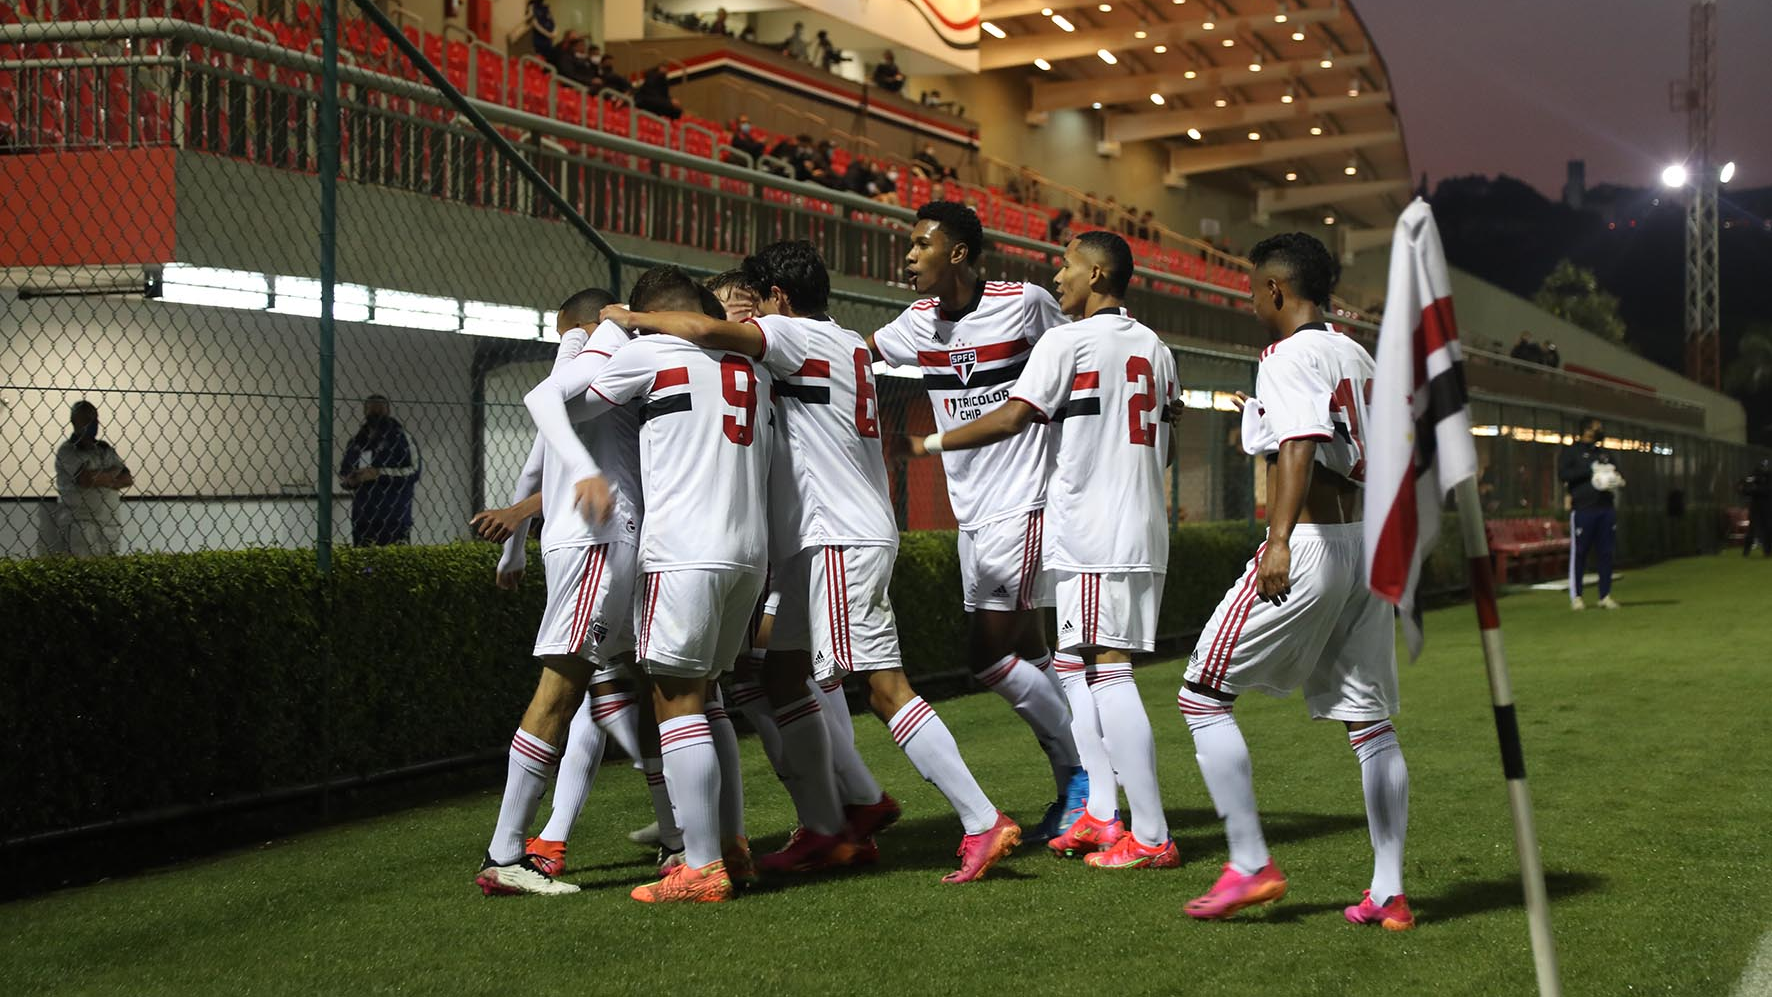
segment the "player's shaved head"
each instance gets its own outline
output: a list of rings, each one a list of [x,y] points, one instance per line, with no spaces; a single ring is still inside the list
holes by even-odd
[[[630,293],[629,307],[636,311],[684,311],[699,312],[705,310],[703,293],[712,298],[712,293],[701,286],[681,268],[673,265],[664,265],[645,270]]]
[[[1285,283],[1296,294],[1324,309],[1330,308],[1332,294],[1339,280],[1340,265],[1322,242],[1307,233],[1293,232],[1273,236],[1259,242],[1250,252],[1251,265],[1258,271],[1267,268],[1270,276]]]
[[[1124,298],[1134,271],[1134,259],[1128,242],[1120,236],[1108,231],[1092,230],[1076,237],[1078,251],[1089,261],[1103,270],[1108,282],[1107,292],[1113,297]]]
[[[594,327],[603,308],[617,301],[616,295],[602,288],[586,288],[575,293],[559,305],[557,327],[561,329],[583,328],[589,329]]]

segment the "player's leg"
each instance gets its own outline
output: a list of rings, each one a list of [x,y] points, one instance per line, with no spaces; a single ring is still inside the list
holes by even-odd
[[[831,612],[814,622],[815,642],[829,652],[818,679],[853,672],[866,676],[870,707],[920,774],[943,794],[960,818],[964,834],[959,850],[962,866],[943,880],[955,884],[980,878],[1020,842],[1021,829],[986,797],[964,760],[952,733],[933,707],[917,695],[903,669],[899,637],[888,591],[897,550],[889,546],[828,548],[823,562],[813,567],[814,580],[830,593]],[[897,818],[896,804],[889,816]],[[870,832],[878,827],[863,825]]]
[[[653,702],[653,687],[649,676],[642,675],[636,687],[642,767],[656,820],[652,843],[658,845],[657,861],[661,875],[683,861],[683,844],[681,830],[676,821],[664,775],[659,729]]]
[[[1242,577],[1230,587],[1210,618],[1191,655],[1177,703],[1195,743],[1196,757],[1206,786],[1225,827],[1230,856],[1213,888],[1184,907],[1185,912],[1196,918],[1225,918],[1248,906],[1275,901],[1285,894],[1287,880],[1269,854],[1258,816],[1249,750],[1231,709],[1238,695],[1255,688],[1284,695],[1304,683],[1335,623],[1335,616],[1325,613],[1319,568],[1324,547],[1311,528],[1296,527],[1292,543],[1292,591],[1283,609],[1259,598],[1255,581],[1261,550],[1250,560]]]
[[[1038,510],[961,532],[959,545],[966,610],[970,614],[969,665],[980,682],[1003,698],[1032,729],[1051,765],[1058,798],[1029,840],[1046,841],[1062,832],[1066,814],[1083,806],[1088,784],[1071,730],[1069,705],[1040,669],[1023,658],[1024,652],[1038,659],[1046,654],[1044,638],[1038,634],[1043,615],[1033,607],[1042,600],[1039,573],[1043,512]]]
[[[527,838],[524,844],[525,853],[537,857],[539,866],[551,876],[558,876],[564,870],[566,849],[572,827],[581,811],[596,777],[605,749],[606,736],[592,717],[591,695],[587,694],[574,714],[568,730],[566,743],[555,778],[549,817],[538,836]]]
[[[1572,608],[1576,610],[1586,609],[1583,598],[1584,576],[1588,555],[1592,545],[1591,522],[1588,511],[1576,510],[1571,512],[1570,527],[1571,544],[1569,566],[1569,590]]]
[[[736,731],[725,708],[723,695],[718,685],[710,682],[704,709],[715,748],[721,774],[719,808],[722,854],[735,883],[753,881],[756,877],[750,862],[749,847],[744,818],[744,796],[742,780],[742,763]]]
[[[1610,598],[1616,537],[1617,514],[1615,508],[1605,507],[1599,510],[1592,527],[1594,551],[1598,576],[1599,606],[1614,610],[1618,604]]]

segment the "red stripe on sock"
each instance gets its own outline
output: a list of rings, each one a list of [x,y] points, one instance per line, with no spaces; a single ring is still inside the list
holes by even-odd
[[[909,704],[904,716],[893,726],[891,732],[895,742],[902,746],[907,740],[917,732],[927,719],[934,715],[933,708],[919,697]]]
[[[1384,734],[1393,732],[1394,728],[1388,721],[1379,725],[1360,731],[1354,736],[1350,737],[1350,746],[1356,748]]]
[[[550,753],[520,738],[513,738],[511,745],[512,750],[544,765],[550,766],[558,764],[559,758],[558,753]]]

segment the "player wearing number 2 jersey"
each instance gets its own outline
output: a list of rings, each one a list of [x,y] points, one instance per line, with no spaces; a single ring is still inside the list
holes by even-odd
[[[1364,349],[1323,320],[1339,269],[1324,245],[1308,235],[1297,233],[1265,239],[1252,250],[1255,313],[1277,342],[1261,354],[1255,396],[1244,401],[1244,448],[1268,460],[1268,538],[1218,606],[1191,656],[1178,705],[1195,739],[1197,760],[1229,838],[1230,861],[1211,890],[1185,907],[1196,918],[1219,918],[1284,896],[1287,881],[1267,851],[1256,812],[1248,750],[1231,711],[1238,694],[1254,689],[1284,696],[1301,686],[1312,717],[1343,721],[1361,768],[1374,860],[1372,881],[1362,901],[1345,909],[1347,920],[1403,931],[1415,924],[1400,882],[1409,790],[1406,766],[1390,719],[1399,707],[1392,613],[1368,588],[1363,569],[1360,505],[1363,470],[1361,430],[1374,362]]]
[[[1167,868],[1181,863],[1162,810],[1151,725],[1132,679],[1131,653],[1152,650],[1168,552],[1164,468],[1170,456],[1170,428],[1163,413],[1177,393],[1174,357],[1151,330],[1130,318],[1121,304],[1135,266],[1128,242],[1112,233],[1090,232],[1070,241],[1055,282],[1062,308],[1080,320],[1047,331],[1035,347],[1007,402],[959,429],[913,442],[913,451],[963,452],[1050,422],[1057,429],[1058,443],[1049,495],[1045,565],[1056,585],[1059,621],[1057,667],[1069,700],[1079,745],[1103,739],[1113,772],[1133,808],[1132,834],[1127,835],[1115,812],[1115,782],[1093,779],[1086,809],[1048,846],[1061,856],[1083,855],[1096,868]]]
[[[943,456],[949,497],[960,526],[959,549],[965,608],[971,618],[970,665],[977,678],[1005,699],[1032,728],[1050,761],[1059,796],[1029,840],[1047,841],[1068,826],[1067,815],[1082,810],[1091,779],[1112,780],[1112,774],[1084,764],[1098,754],[1085,745],[1081,761],[1060,684],[1052,671],[1039,606],[1051,605],[1040,574],[1051,432],[1040,426],[978,450]],[[939,200],[919,208],[905,273],[918,292],[927,295],[869,338],[875,354],[890,364],[920,368],[938,430],[959,429],[1005,401],[1040,336],[1066,319],[1049,293],[1033,284],[984,281],[977,268],[984,237],[977,215],[964,205]]]
[[[769,374],[741,355],[710,353],[673,336],[636,338],[609,359],[584,391],[558,371],[525,399],[547,445],[560,451],[574,481],[576,503],[597,519],[609,512],[602,480],[591,474],[590,456],[572,429],[569,406],[582,406],[582,422],[603,418],[630,402],[639,402],[641,479],[646,514],[640,534],[641,585],[635,600],[636,654],[653,679],[665,782],[683,834],[685,865],[671,869],[661,881],[634,889],[633,898],[647,902],[725,900],[733,894],[728,865],[722,861],[723,830],[727,854],[749,859],[735,822],[743,818],[735,751],[721,751],[710,725],[709,683],[743,647],[764,574],[766,531],[763,519],[773,429],[768,409]],[[636,305],[681,309],[696,308],[706,293],[715,315],[720,305],[677,267],[658,267],[644,274],[631,296]]]
[[[871,706],[918,770],[951,801],[963,823],[962,867],[944,880],[963,883],[980,877],[1019,841],[1020,828],[993,805],[975,782],[943,720],[911,687],[905,675],[888,588],[899,535],[888,496],[870,354],[860,337],[828,317],[829,276],[813,245],[804,241],[768,245],[744,262],[745,274],[760,298],[760,316],[737,324],[690,313],[647,314],[608,309],[609,318],[631,328],[655,330],[758,359],[775,379],[778,444],[771,471],[770,550],[777,600],[764,675],[785,757],[797,775],[787,783],[804,827],[784,849],[761,860],[764,869],[798,873],[845,863],[856,849],[849,836],[867,837],[880,822],[871,815],[898,812],[871,777],[872,797],[845,816],[832,769],[832,748],[809,677],[825,682],[858,671],[868,678]]]

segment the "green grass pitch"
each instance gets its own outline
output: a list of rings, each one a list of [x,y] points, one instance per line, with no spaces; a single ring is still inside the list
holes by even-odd
[[[1505,799],[1472,610],[1464,605],[1428,614],[1428,652],[1403,670],[1404,710],[1397,723],[1413,780],[1406,881],[1421,927],[1405,936],[1344,924],[1339,909],[1358,898],[1371,869],[1357,768],[1340,725],[1307,721],[1299,701],[1249,695],[1240,706],[1270,843],[1292,884],[1281,904],[1227,923],[1191,923],[1180,906],[1214,879],[1225,849],[1173,702],[1182,664],[1142,667],[1136,675],[1156,730],[1164,793],[1186,866],[1176,871],[1098,872],[1025,847],[980,884],[941,885],[960,832],[942,798],[919,779],[872,717],[856,717],[862,749],[907,815],[882,836],[883,865],[874,872],[772,885],[724,906],[648,909],[626,898],[651,858],[622,834],[650,819],[643,780],[625,765],[604,770],[576,832],[567,877],[586,891],[567,898],[484,899],[470,883],[498,804],[492,790],[105,883],[0,905],[0,991],[13,994],[923,994],[1531,994],[1532,973]],[[1518,593],[1501,602],[1567,994],[1729,994],[1772,920],[1772,732],[1772,563],[1721,555],[1631,572],[1617,588],[1624,611],[1571,614],[1561,593]],[[1053,787],[1033,738],[997,697],[985,693],[939,704],[987,793],[1026,824],[1036,820]],[[752,739],[745,740],[750,832],[760,850],[780,843],[790,822],[787,800]]]

